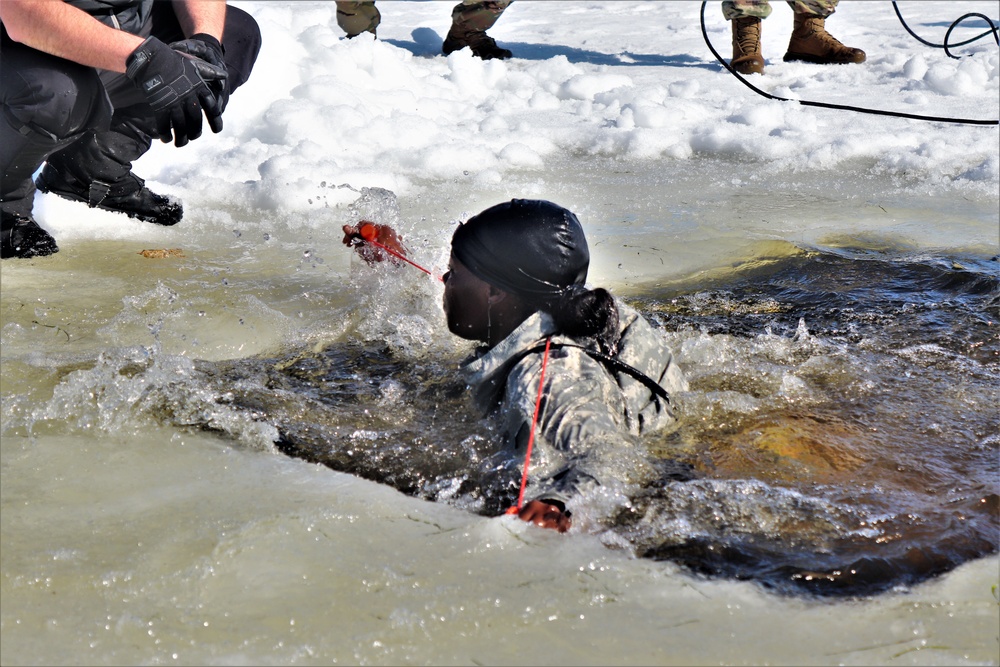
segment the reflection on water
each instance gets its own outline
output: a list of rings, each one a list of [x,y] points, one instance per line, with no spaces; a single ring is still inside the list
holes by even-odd
[[[611,498],[596,491],[576,514],[576,528],[599,534],[607,546],[680,563],[700,574],[755,580],[784,592],[857,595],[920,581],[997,550],[999,523],[997,390],[1000,385],[1000,289],[996,260],[893,257],[876,251],[791,252],[779,259],[736,269],[722,277],[639,291],[628,299],[663,329],[691,383],[691,391],[678,397],[680,428],[648,442],[663,473],[658,483]],[[103,385],[105,413],[112,398],[160,421],[218,430],[251,444],[276,442],[280,451],[393,486],[408,494],[449,503],[483,515],[499,515],[516,497],[520,462],[497,457],[491,425],[476,412],[454,370],[461,351],[421,347],[422,332],[390,332],[384,313],[368,321],[361,323],[321,351],[294,350],[280,357],[193,363],[179,358],[104,357],[90,368],[71,368],[50,402],[34,413],[33,419],[74,410],[71,396]],[[416,314],[391,320],[397,328],[409,326],[434,305],[416,298],[398,302]],[[382,337],[357,335],[376,320]]]

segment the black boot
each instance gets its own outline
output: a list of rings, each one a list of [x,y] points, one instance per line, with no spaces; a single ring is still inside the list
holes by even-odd
[[[442,50],[446,56],[467,46],[471,49],[473,55],[484,60],[497,59],[507,59],[512,57],[512,52],[497,45],[496,41],[484,32],[473,32],[461,34],[450,31],[443,43]]]
[[[6,211],[2,211],[2,218],[0,218],[0,258],[26,258],[51,255],[58,251],[58,247],[53,237],[38,225],[32,217]]]
[[[95,181],[85,185],[68,174],[62,174],[47,163],[35,181],[36,187],[42,192],[56,194],[65,198],[86,203],[90,207],[121,213],[144,221],[167,226],[177,224],[182,219],[183,211],[181,204],[166,197],[155,193],[146,188],[142,179],[129,172],[124,178],[113,184]]]
[[[506,60],[514,55],[510,50],[497,46],[497,41],[484,32],[475,32],[462,35],[454,35],[449,32],[440,48],[445,55],[464,49],[467,45],[472,51],[472,55],[485,60]]]
[[[126,214],[130,217],[162,225],[174,225],[180,221],[183,213],[181,205],[146,188],[143,180],[131,172],[132,162],[144,154],[150,147],[154,121],[152,116],[144,115],[138,106],[115,110],[109,130],[89,132],[62,150],[48,156],[44,168],[35,183],[40,191],[53,193],[71,200],[85,202],[88,206]]]
[[[448,55],[468,46],[474,55],[484,60],[512,58],[512,51],[498,46],[495,40],[487,35],[487,31],[492,27],[512,0],[482,0],[478,2],[470,2],[464,0],[452,9],[452,24],[442,46],[443,54]]]

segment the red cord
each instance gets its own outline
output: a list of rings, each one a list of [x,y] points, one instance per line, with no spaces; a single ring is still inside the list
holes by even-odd
[[[546,340],[541,369],[534,413],[525,458],[520,489],[517,504],[506,511],[507,514],[519,514],[522,507],[526,488],[532,450],[543,391],[545,373],[549,356],[551,341],[550,336]],[[387,252],[391,255],[408,263],[429,275],[433,276],[431,272],[398,252],[380,243],[372,238],[362,237],[364,242],[371,244]],[[444,280],[441,276],[435,276],[439,280]]]
[[[528,442],[523,470],[521,484],[517,504],[509,508],[506,513],[518,515],[522,507],[527,483],[528,473],[538,417],[540,410],[540,405],[543,393],[543,386],[551,342],[551,338],[549,336],[546,340],[541,369],[535,408]]]
[[[409,259],[400,253],[373,239],[364,239],[364,242],[369,243],[387,252],[391,255],[408,263],[420,270],[433,277],[435,277],[440,281],[444,280],[439,276],[434,276],[430,271]]]

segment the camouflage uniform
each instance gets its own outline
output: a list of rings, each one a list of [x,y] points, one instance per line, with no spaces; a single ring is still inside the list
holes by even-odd
[[[452,13],[452,26],[450,33],[462,35],[485,32],[494,25],[500,16],[513,0],[462,0],[461,4],[456,5]]]
[[[722,5],[722,11],[726,20],[731,20],[748,17],[764,19],[770,15],[772,9],[768,0],[723,0]],[[795,13],[826,18],[834,13],[840,0],[786,0]]]
[[[454,9],[452,15],[452,31],[461,34],[476,32],[484,32],[493,26],[506,8],[514,0],[463,0]],[[375,0],[337,0],[337,17],[339,26],[351,37],[367,31],[374,33],[380,22],[380,14],[375,5]]]
[[[375,0],[336,0],[338,24],[350,38],[365,32],[375,33],[381,19],[380,11],[375,7]]]
[[[632,484],[649,481],[653,473],[639,436],[671,425],[676,420],[669,407],[641,383],[625,373],[615,372],[577,347],[553,348],[546,368],[543,398],[532,455],[526,501],[533,499],[555,500],[564,503],[582,490],[614,480]],[[538,392],[545,337],[551,334],[553,344],[583,345],[587,342],[555,334],[555,325],[549,315],[537,312],[498,345],[461,365],[462,374],[472,387],[477,405],[486,412],[496,411],[505,447],[519,462],[524,459]],[[670,394],[687,390],[687,384],[665,341],[640,314],[619,302],[621,340],[616,357],[659,383]]]

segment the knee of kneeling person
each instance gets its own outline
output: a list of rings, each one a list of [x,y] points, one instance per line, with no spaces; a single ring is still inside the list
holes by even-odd
[[[38,134],[49,140],[61,141],[90,130],[107,129],[110,125],[113,108],[97,72],[92,68],[70,64],[65,68],[41,70],[25,81],[26,85],[22,94],[9,96],[5,103],[8,119],[22,134]]]
[[[229,71],[229,90],[234,90],[243,84],[248,79],[259,54],[262,44],[262,38],[259,26],[253,17],[238,8],[230,6],[227,10],[225,33],[223,39],[226,66]]]

